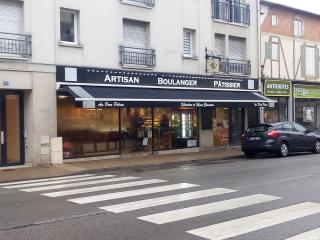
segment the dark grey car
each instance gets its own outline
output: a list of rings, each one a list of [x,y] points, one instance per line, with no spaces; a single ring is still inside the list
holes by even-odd
[[[262,124],[250,127],[246,130],[242,136],[242,150],[247,157],[253,157],[255,154],[263,152],[271,152],[280,154],[280,156],[285,157],[290,153],[295,152],[309,152],[320,153],[320,136],[318,132],[313,132],[299,124],[294,122],[278,122],[280,123],[266,124]]]

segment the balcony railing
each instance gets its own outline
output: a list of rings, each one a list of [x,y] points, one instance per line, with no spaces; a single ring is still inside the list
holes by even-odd
[[[155,0],[122,0],[122,2],[128,3],[132,2],[130,3],[135,3],[147,6],[148,7],[153,7],[155,4]]]
[[[156,59],[155,50],[153,49],[136,48],[134,47],[120,46],[120,64],[123,65],[137,65],[150,67],[154,67],[156,64]]]
[[[224,1],[220,0],[212,0],[213,16],[214,19],[222,20],[224,21],[248,25],[250,24],[250,6],[247,4],[243,4],[236,1],[228,0]]]
[[[32,43],[30,35],[25,35],[8,33],[0,32],[0,54],[11,55],[15,55],[25,57],[30,57],[32,53],[31,48],[31,43]]]
[[[233,74],[250,75],[251,73],[251,65],[250,61],[239,60],[222,58],[219,63],[219,72],[221,72],[227,74]]]

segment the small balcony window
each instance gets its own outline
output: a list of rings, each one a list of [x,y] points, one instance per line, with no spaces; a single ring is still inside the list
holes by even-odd
[[[249,75],[251,74],[251,66],[250,61],[240,60],[224,58],[221,58],[219,62],[219,73],[230,74]]]
[[[250,23],[250,6],[247,4],[240,3],[240,1],[238,0],[212,0],[212,5],[213,17],[214,19],[229,22],[247,25],[251,24]]]
[[[156,59],[155,50],[153,49],[136,48],[134,47],[120,46],[120,64],[123,66],[135,66],[150,67],[154,67],[156,64]]]

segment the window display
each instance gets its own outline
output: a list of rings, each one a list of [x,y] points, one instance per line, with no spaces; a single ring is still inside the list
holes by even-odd
[[[229,108],[216,108],[213,114],[213,128],[214,146],[217,147],[225,147],[229,145],[229,130],[230,132],[229,125]]]
[[[88,157],[115,154],[119,154],[119,111],[117,108],[103,109],[87,109],[75,107],[74,97],[66,96],[58,96],[58,136],[63,136],[63,154],[65,159],[72,158]]]

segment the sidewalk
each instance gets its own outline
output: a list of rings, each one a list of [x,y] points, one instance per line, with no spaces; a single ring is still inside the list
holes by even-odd
[[[66,163],[62,165],[52,166],[31,167],[11,168],[0,168],[0,183],[3,182],[15,181],[33,179],[68,175],[103,171],[135,169],[147,168],[159,166],[170,166],[194,163],[208,163],[212,161],[225,160],[235,158],[243,155],[240,149],[220,149],[215,151],[192,153],[186,153],[152,156],[134,157],[119,159],[103,160],[103,159],[94,161],[78,162]]]

